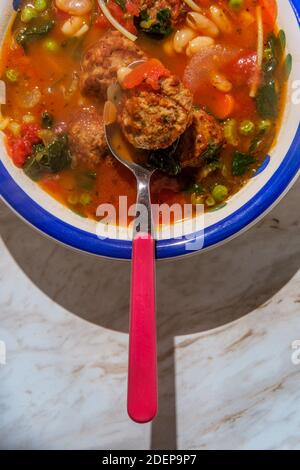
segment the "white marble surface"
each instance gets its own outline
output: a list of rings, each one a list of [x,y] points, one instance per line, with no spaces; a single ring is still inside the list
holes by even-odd
[[[160,413],[153,425],[138,426],[127,419],[125,408],[126,386],[129,265],[121,262],[97,259],[70,251],[43,237],[25,224],[0,202],[0,339],[7,345],[7,364],[0,367],[0,449],[147,449],[151,448],[214,449],[300,449],[300,366],[291,363],[292,342],[300,338],[300,215],[299,211],[300,187],[299,182],[280,204],[267,217],[251,230],[225,246],[204,254],[180,261],[160,263],[158,267],[158,310],[159,338]]]

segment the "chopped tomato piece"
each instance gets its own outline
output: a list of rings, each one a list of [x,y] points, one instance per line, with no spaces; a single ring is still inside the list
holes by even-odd
[[[111,24],[110,23],[107,19],[105,15],[102,13],[100,13],[95,20],[94,25],[99,28],[104,29],[110,28]]]
[[[253,82],[253,78],[256,74],[257,66],[256,67],[257,60],[257,56],[256,52],[251,52],[247,53],[244,53],[236,60],[230,63],[226,66],[224,70],[229,80],[236,85],[240,86],[244,84],[245,82],[249,84]]]
[[[125,78],[122,85],[126,89],[131,89],[140,85],[145,81],[154,89],[158,89],[158,82],[160,78],[170,76],[170,71],[164,67],[160,61],[156,59],[151,59],[141,64],[136,66]]]
[[[126,11],[133,16],[134,16],[138,17],[140,14],[140,9],[137,5],[136,3],[135,3],[131,0],[126,0],[125,7],[126,7]]]
[[[122,24],[125,28],[128,31],[134,34],[136,34],[137,31],[132,19],[128,19],[124,21],[123,20]]]
[[[31,154],[32,150],[32,145],[27,141],[20,137],[21,138],[14,138],[13,136],[9,136],[8,141],[8,152],[12,159],[14,164],[18,167],[22,167],[24,164],[28,156]]]
[[[117,21],[121,22],[121,21],[123,18],[124,13],[121,7],[111,0],[109,0],[107,4],[107,6],[111,13]]]
[[[32,154],[33,145],[40,143],[41,141],[40,137],[38,136],[39,126],[35,124],[23,124],[21,128],[21,137],[16,137],[10,134],[7,141],[8,147],[8,151],[13,161],[16,166],[21,167],[25,164],[26,159]]]
[[[271,28],[273,28],[276,22],[278,13],[277,1],[275,0],[259,0],[260,6],[261,4],[262,10],[263,22]]]
[[[33,145],[38,144],[41,140],[38,134],[40,127],[36,124],[23,124],[21,129],[21,133],[24,140],[28,141],[29,143]]]

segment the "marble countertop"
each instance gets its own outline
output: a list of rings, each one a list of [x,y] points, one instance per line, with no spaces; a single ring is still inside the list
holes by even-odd
[[[293,342],[300,339],[300,214],[299,210],[300,181],[277,207],[251,230],[222,247],[184,260],[160,262],[157,269],[158,299],[159,393],[160,413],[152,425],[138,425],[130,421],[126,414],[126,384],[130,267],[128,263],[95,258],[71,251],[42,236],[16,217],[4,204],[0,202],[0,341],[6,342],[6,365],[0,365],[0,449],[300,449],[300,361],[293,360]]]

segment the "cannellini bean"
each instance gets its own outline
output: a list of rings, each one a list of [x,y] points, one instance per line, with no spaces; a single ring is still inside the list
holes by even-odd
[[[83,26],[75,33],[74,37],[78,38],[82,36],[89,30],[89,26],[87,24],[83,24]]]
[[[83,16],[87,14],[92,10],[93,6],[93,1],[91,0],[56,0],[56,4],[57,8],[71,15],[79,16]]]
[[[6,118],[2,117],[0,119],[0,131],[2,131],[6,129],[10,122],[10,120],[7,116]]]
[[[211,75],[211,84],[217,89],[222,92],[227,93],[232,90],[232,83],[228,80],[224,74],[216,72]]]
[[[132,70],[128,67],[122,67],[118,69],[117,74],[117,80],[121,85],[124,79],[131,71]]]
[[[209,47],[214,45],[215,42],[214,39],[208,36],[198,36],[190,41],[187,47],[186,52],[187,56],[191,56],[200,51],[201,49]]]
[[[219,30],[215,23],[205,16],[199,13],[193,12],[189,12],[187,15],[187,24],[192,28],[202,33],[207,36],[214,37],[218,36],[219,32]]]
[[[67,36],[71,37],[73,36],[82,28],[84,20],[82,18],[75,16],[71,16],[63,25],[61,29],[62,32]]]
[[[175,35],[173,40],[173,44],[174,50],[178,53],[182,53],[188,44],[196,35],[197,34],[193,29],[189,28],[184,28],[182,29],[177,31]]]
[[[214,5],[210,7],[210,11],[211,17],[214,22],[221,31],[223,33],[228,34],[232,32],[232,24],[225,13],[224,12],[220,7]]]

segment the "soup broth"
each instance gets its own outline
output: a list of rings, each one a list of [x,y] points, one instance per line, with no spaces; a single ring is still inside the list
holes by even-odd
[[[276,138],[285,101],[287,80],[290,69],[290,56],[285,56],[285,35],[276,25],[276,1],[256,0],[217,0],[197,0],[194,10],[181,0],[131,1],[122,2],[110,0],[106,4],[107,9],[123,28],[137,36],[136,46],[147,59],[157,58],[170,75],[179,78],[180,84],[193,98],[184,129],[166,148],[146,148],[150,166],[158,168],[153,177],[151,191],[153,203],[204,204],[207,211],[221,205],[245,184],[264,160]],[[2,106],[1,128],[7,136],[7,149],[14,163],[46,191],[79,215],[96,219],[97,207],[102,203],[111,203],[118,209],[119,196],[127,196],[129,206],[136,200],[136,182],[134,176],[105,150],[100,152],[100,144],[95,142],[92,160],[85,149],[78,155],[80,132],[74,137],[70,130],[77,118],[87,146],[91,145],[97,131],[89,138],[89,132],[93,125],[87,119],[96,117],[95,126],[100,125],[106,98],[101,92],[88,93],[84,87],[84,63],[91,49],[113,37],[114,28],[95,0],[82,1],[84,14],[72,11],[69,1],[42,0],[22,2],[14,20],[8,30],[2,50],[1,74],[6,86],[6,105]],[[126,91],[130,101],[135,93],[158,94],[158,88],[166,78],[161,76],[153,86],[153,70],[149,66],[148,75],[136,87]],[[205,137],[207,146],[197,153],[199,139],[202,143]],[[91,77],[96,77],[96,73],[89,64]],[[179,92],[172,100],[179,101]],[[149,103],[149,117],[153,109]],[[117,81],[117,72],[112,80]]]

